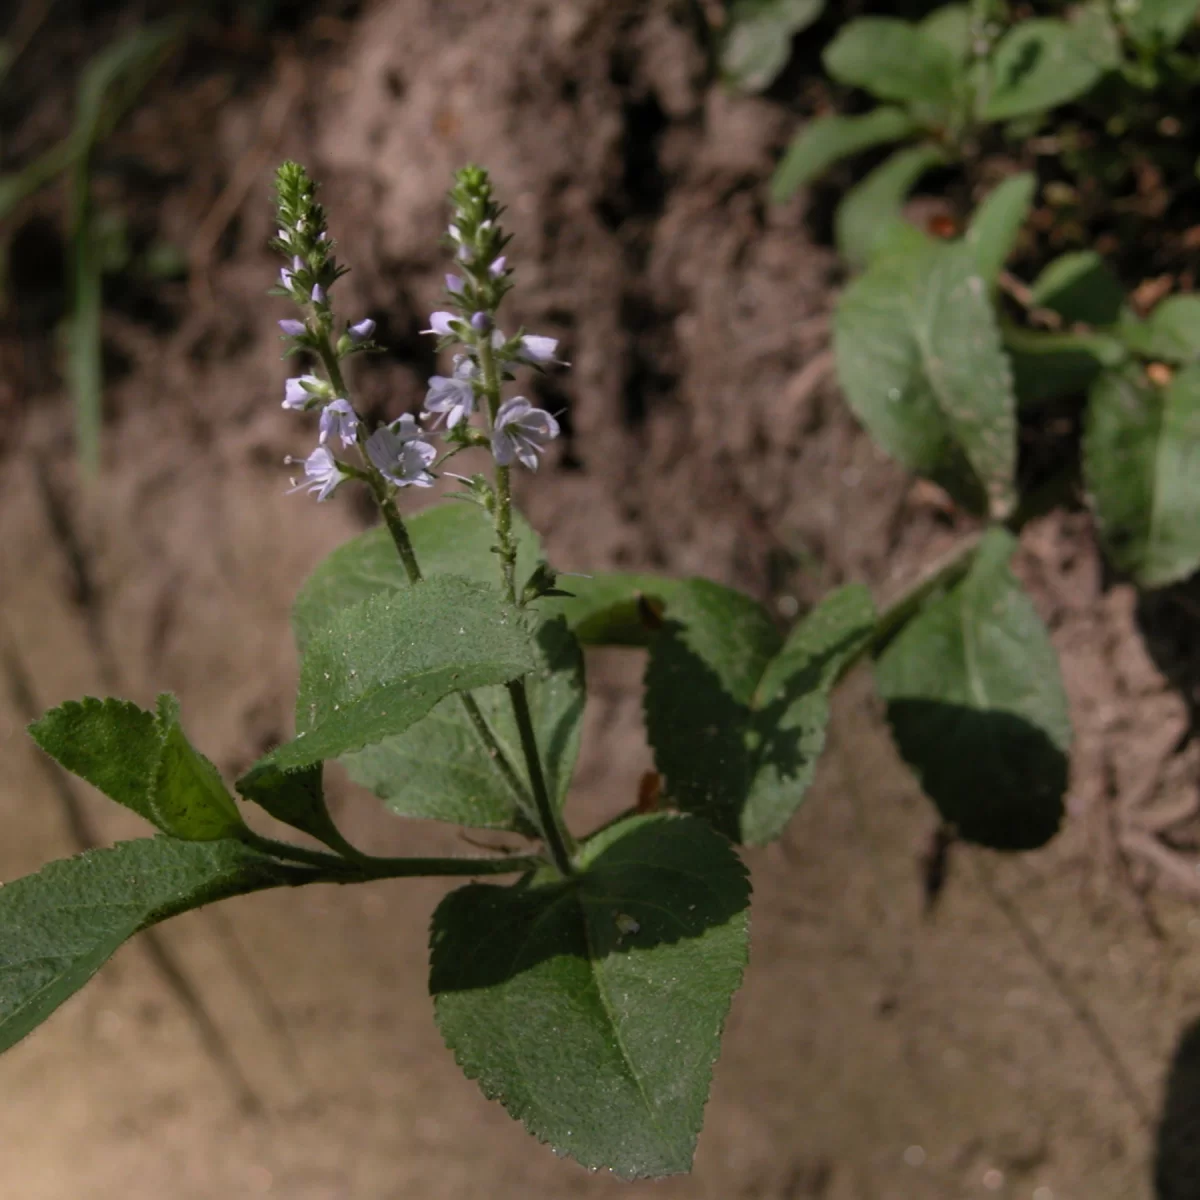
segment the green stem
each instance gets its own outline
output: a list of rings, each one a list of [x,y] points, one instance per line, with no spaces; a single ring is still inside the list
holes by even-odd
[[[510,468],[496,465],[496,500],[494,518],[498,554],[500,558],[504,593],[509,603],[516,604],[515,570],[516,566],[516,548],[512,533],[512,502]],[[500,378],[489,334],[483,334],[477,343],[480,361],[483,393],[488,405],[489,424],[494,426],[500,403]]]
[[[374,472],[371,482],[372,491],[403,565],[410,584],[421,582],[422,576],[407,529],[393,500],[389,495],[386,482]]]
[[[538,856],[512,856],[500,858],[423,857],[377,857],[360,855],[350,860],[246,832],[242,839],[251,847],[271,856],[320,868],[331,877],[348,880],[442,876],[453,877],[525,873],[543,866],[545,861]]]
[[[576,873],[571,858],[574,847],[573,841],[548,793],[530,712],[524,679],[520,678],[506,685],[510,695],[537,807],[538,823],[555,865],[562,874],[568,877]]]
[[[466,713],[489,756],[501,774],[519,806],[529,820],[537,824],[537,812],[534,800],[509,761],[472,694],[462,691],[459,695]]]

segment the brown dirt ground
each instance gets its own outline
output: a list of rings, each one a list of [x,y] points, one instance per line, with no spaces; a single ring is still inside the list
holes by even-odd
[[[806,235],[803,205],[766,209],[762,184],[790,123],[778,107],[704,85],[701,56],[668,5],[596,0],[396,0],[370,5],[354,23],[326,20],[322,52],[309,62],[284,47],[237,96],[181,72],[130,122],[129,145],[168,175],[184,126],[204,151],[161,199],[160,230],[204,258],[167,329],[115,311],[105,335],[127,367],[113,385],[103,478],[81,482],[65,450],[68,410],[42,348],[27,349],[0,485],[0,829],[0,878],[11,879],[81,844],[139,833],[137,821],[50,773],[21,731],[28,711],[86,693],[177,691],[193,736],[231,777],[286,730],[295,666],[285,619],[291,595],[314,563],[362,525],[358,508],[285,496],[281,459],[307,439],[276,403],[285,369],[277,362],[264,184],[272,160],[291,153],[314,167],[353,274],[339,286],[341,303],[376,316],[396,352],[359,371],[360,396],[391,414],[416,405],[433,359],[415,332],[440,291],[442,195],[452,169],[467,158],[487,163],[512,207],[515,320],[562,337],[574,367],[541,393],[569,415],[566,445],[520,497],[560,568],[640,566],[707,574],[755,592],[787,615],[844,579],[866,580],[885,599],[969,527],[874,451],[832,389],[826,343],[834,263]],[[1026,528],[1018,562],[1060,650],[1077,733],[1067,827],[1047,849],[1015,858],[957,849],[940,903],[926,912],[921,863],[936,821],[894,753],[864,670],[843,688],[816,788],[783,840],[748,856],[756,889],[751,967],[734,1007],[692,1178],[625,1186],[554,1159],[458,1073],[433,1024],[425,984],[426,921],[444,887],[435,881],[261,895],[188,916],[125,948],[91,986],[0,1063],[0,1195],[39,1200],[247,1197],[336,1198],[635,1195],[843,1200],[1115,1200],[1200,1197],[1195,1131],[1200,1100],[1191,1023],[1200,1011],[1200,919],[1187,840],[1196,799],[1194,590],[1148,601],[1103,574],[1086,514],[1061,512]],[[648,761],[639,723],[637,658],[612,651],[590,661],[591,704],[573,814],[580,829],[627,804]],[[335,795],[350,837],[392,851],[455,846],[453,832],[398,822],[346,786]]]

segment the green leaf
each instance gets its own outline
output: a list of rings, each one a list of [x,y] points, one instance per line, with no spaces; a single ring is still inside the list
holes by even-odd
[[[825,6],[825,0],[735,0],[728,13],[720,57],[721,71],[727,81],[745,91],[758,92],[769,86],[787,64],[791,48],[791,38],[817,20]]]
[[[1139,322],[1127,314],[1121,325],[1121,334],[1130,349],[1143,357],[1175,363],[1188,363],[1200,360],[1200,296],[1188,294],[1168,297],[1155,307],[1147,319]]]
[[[1026,849],[1041,845],[1056,833],[1062,817],[1071,735],[1067,703],[1053,646],[1036,610],[1007,565],[1016,539],[995,527],[984,536],[969,572],[952,589],[930,600],[885,649],[877,662],[877,680],[899,750],[944,818],[964,839],[1003,849]]]
[[[161,742],[161,752],[156,770],[152,805],[156,824],[166,832],[182,839],[208,841],[237,835],[244,825],[236,804],[225,787],[215,766],[191,746],[180,725],[178,703],[172,695],[159,696],[157,721]]]
[[[953,108],[963,77],[953,54],[941,40],[923,33],[918,27],[900,19],[887,17],[863,17],[845,24],[823,53],[823,63],[828,73],[842,83],[863,88],[882,100],[929,104],[943,110]]]
[[[1118,7],[1120,19],[1130,36],[1140,47],[1151,50],[1162,50],[1175,46],[1195,23],[1198,9],[1197,0],[1129,0]]]
[[[733,840],[758,845],[777,837],[805,797],[824,744],[831,691],[844,667],[865,645],[874,630],[875,613],[867,589],[853,585],[833,593],[798,625],[780,648],[765,614],[734,605],[736,593],[714,594],[709,609],[687,625],[671,620],[653,643],[647,667],[644,704],[647,733],[671,804],[703,817]],[[728,637],[741,632],[740,642]]]
[[[904,223],[901,210],[916,182],[931,169],[946,164],[946,154],[933,144],[923,144],[899,150],[848,192],[837,210],[835,221],[835,238],[840,253],[854,266],[865,266],[887,244],[897,225]]]
[[[277,819],[316,838],[340,852],[346,845],[329,812],[324,797],[322,764],[316,764],[311,767],[290,772],[272,768],[253,769],[237,783],[238,791]]]
[[[1102,257],[1094,251],[1078,251],[1061,255],[1046,266],[1030,288],[1031,299],[1034,305],[1054,311],[1068,322],[1101,327],[1116,323],[1121,316],[1125,302],[1125,294],[1120,282]]]
[[[306,580],[294,602],[292,615],[293,631],[302,654],[313,631],[324,627],[336,611],[380,594],[409,588],[409,582],[387,529],[381,526],[355,537],[328,556]],[[491,585],[498,577],[497,559],[491,548],[496,544],[491,519],[476,505],[460,501],[450,501],[431,507],[405,520],[418,562],[426,578],[450,574]],[[517,577],[523,579],[532,571],[540,553],[536,536],[519,514],[514,514],[513,525],[518,547]]]
[[[590,1168],[607,1168],[626,1179],[654,1177],[689,1171],[728,1008],[746,965],[749,886],[745,870],[729,844],[700,820],[656,815],[629,820],[600,833],[584,848],[583,873],[570,881],[509,887],[472,884],[447,896],[433,919],[430,987],[441,1034],[466,1074],[541,1140]]]
[[[950,52],[956,64],[966,65],[971,49],[971,8],[965,4],[945,4],[935,9],[918,23],[918,29],[924,39],[938,42]]]
[[[509,829],[522,826],[521,813],[457,696],[449,696],[409,730],[341,759],[353,780],[373,791],[395,814],[441,820],[475,827]],[[539,668],[526,678],[529,701],[549,792],[560,806],[565,802],[577,754],[585,698],[583,657],[578,642],[562,620],[543,622],[536,637]],[[505,687],[480,688],[472,694],[492,732],[529,791],[530,784],[510,698]]]
[[[862,115],[848,116],[837,114],[818,117],[806,124],[787,149],[770,182],[770,198],[777,203],[786,201],[802,186],[821,174],[836,161],[875,146],[901,140],[916,131],[918,126],[914,118],[900,108],[882,106]]]
[[[966,241],[974,250],[980,274],[990,285],[994,285],[1015,245],[1018,235],[1027,218],[1036,186],[1036,178],[1033,173],[1025,172],[1008,177],[990,192],[973,214],[966,235]]]
[[[842,295],[835,318],[835,350],[839,379],[853,410],[881,447],[911,470],[933,478],[973,511],[987,508],[999,518],[1012,508],[1016,442],[1015,404],[1009,367],[1002,351],[996,318],[970,244],[931,242],[905,253],[882,256]]]
[[[32,1030],[87,981],[124,941],[149,925],[210,902],[266,888],[305,881],[305,872],[282,866],[235,841],[185,842],[162,837],[136,840],[49,864],[36,874],[0,886],[0,1051],[6,1050]]]
[[[178,706],[173,697],[160,696],[157,716],[121,700],[88,698],[81,702],[68,702],[50,711],[30,726],[30,734],[40,747],[66,768],[167,833],[186,840],[211,840],[234,835],[244,826],[236,805],[211,763],[192,748],[178,722]]]
[[[249,775],[251,786],[258,771],[270,768],[296,770],[355,751],[405,731],[449,694],[509,681],[540,666],[523,616],[502,600],[499,590],[457,576],[436,576],[404,591],[382,591],[351,607],[335,609],[323,628],[310,630],[303,662],[297,706],[297,736],[261,760]]]
[[[1083,95],[1090,90],[1108,68],[1103,56],[1097,54],[1088,30],[1078,31],[1065,21],[1049,18],[1036,18],[1017,22],[998,42],[991,61],[990,85],[980,114],[983,120],[996,121],[1042,113]]]
[[[1200,476],[1200,365],[1182,369],[1165,389],[1154,388],[1135,367],[1102,375],[1092,390],[1083,445],[1084,474],[1106,551],[1114,563],[1146,587],[1160,587],[1185,578],[1200,566],[1200,521],[1197,499]]]
[[[1129,355],[1120,339],[1108,334],[1040,331],[1005,323],[1003,330],[1004,345],[1011,363],[1015,390],[1021,408],[1026,409],[1047,400],[1065,396],[1084,395],[1103,369],[1120,365]]]

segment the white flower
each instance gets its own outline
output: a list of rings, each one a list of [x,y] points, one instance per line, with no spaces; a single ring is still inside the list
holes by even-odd
[[[452,377],[435,376],[431,378],[425,402],[425,416],[436,415],[435,428],[444,414],[447,429],[453,429],[462,421],[469,419],[474,410],[476,397],[473,382],[478,374],[478,369],[466,355],[456,355]]]
[[[291,410],[303,411],[316,406],[330,397],[331,392],[328,383],[316,376],[310,374],[287,379],[285,383],[285,397],[281,407]]]
[[[337,398],[326,406],[322,412],[319,423],[319,442],[323,446],[331,436],[340,439],[345,448],[354,444],[357,438],[357,430],[360,422],[349,402],[343,398]]]
[[[343,474],[341,468],[329,450],[322,446],[314,450],[303,462],[305,473],[305,479],[295,483],[290,492],[304,490],[317,492],[317,501],[325,501],[347,476]],[[284,461],[291,463],[301,461],[290,456]]]
[[[525,335],[521,339],[518,357],[525,361],[540,365],[560,362],[555,356],[558,344],[558,339],[543,336]]]
[[[411,414],[406,414],[390,425],[379,428],[368,440],[366,448],[369,459],[385,478],[397,486],[432,486],[434,479],[427,469],[437,456],[435,447],[421,438],[422,433]]]
[[[459,319],[454,313],[443,311],[436,311],[431,314],[430,320],[431,328],[420,331],[425,334],[436,334],[442,336],[453,336],[455,332],[450,323]]]
[[[503,402],[497,414],[492,434],[492,448],[497,465],[508,466],[516,459],[532,471],[537,469],[538,457],[548,442],[559,435],[559,425],[550,413],[533,407],[530,401],[520,395]]]

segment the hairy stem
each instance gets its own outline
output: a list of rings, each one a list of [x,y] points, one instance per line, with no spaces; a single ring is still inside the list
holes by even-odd
[[[494,519],[498,553],[501,561],[502,581],[506,598],[511,603],[516,604],[515,572],[516,562],[516,548],[512,533],[512,505],[510,468],[496,465],[496,498]],[[494,425],[500,403],[500,377],[489,334],[483,334],[478,343],[484,397],[488,405],[489,423]]]
[[[459,696],[469,719],[485,749],[509,788],[518,805],[530,821],[537,825],[537,811],[534,800],[509,761],[472,694],[468,692],[460,692]]]
[[[573,841],[548,793],[530,712],[524,679],[520,678],[507,684],[533,789],[539,825],[556,867],[565,877],[574,874],[574,866],[571,859]]]
[[[511,856],[499,858],[435,857],[375,857],[358,853],[352,861],[318,851],[268,838],[248,832],[242,839],[251,847],[271,856],[320,868],[329,878],[344,881],[425,876],[463,876],[525,873],[545,865],[540,856]]]

